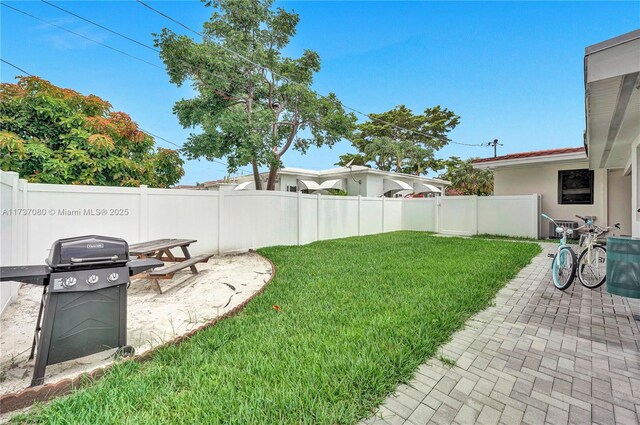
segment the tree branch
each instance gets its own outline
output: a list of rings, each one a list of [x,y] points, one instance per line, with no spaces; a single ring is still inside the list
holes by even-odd
[[[238,103],[242,103],[246,101],[243,99],[234,98],[220,90],[213,87],[204,81],[202,77],[198,71],[194,69],[190,70],[194,76],[195,76],[199,83],[210,89],[212,91],[217,94],[221,97],[227,100],[230,100]]]
[[[287,140],[285,144],[280,150],[276,152],[276,156],[279,158],[289,149],[293,142],[297,133],[298,125],[300,125],[296,122],[292,124],[292,128]]]

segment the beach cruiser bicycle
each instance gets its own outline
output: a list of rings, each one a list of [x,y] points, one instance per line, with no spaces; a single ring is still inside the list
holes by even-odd
[[[556,252],[553,256],[552,269],[552,276],[555,287],[561,290],[565,290],[570,287],[576,275],[577,265],[577,257],[575,252],[567,243],[567,236],[573,234],[574,229],[562,226],[553,219],[545,214],[541,214],[542,217],[552,222],[555,226],[556,232],[562,235],[558,246]]]
[[[590,289],[596,288],[602,285],[606,280],[606,246],[597,241],[615,228],[620,229],[620,223],[611,226],[603,227],[595,225],[590,217],[584,217],[577,215],[575,216],[585,223],[580,227],[585,229],[584,233],[580,235],[579,248],[579,252],[577,270],[577,275],[582,285]]]

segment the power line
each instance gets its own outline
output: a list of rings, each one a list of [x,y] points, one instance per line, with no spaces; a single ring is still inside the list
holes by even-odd
[[[28,16],[41,22],[71,33],[82,38],[130,57],[146,63],[157,68],[165,70],[163,68],[150,62],[127,53],[101,42],[91,39],[71,30],[44,20],[26,12],[3,3],[2,5]],[[144,44],[123,34],[119,33],[65,9],[52,4],[47,1],[41,0],[45,3],[56,8],[106,30],[110,32],[149,49],[159,52],[159,50]],[[155,135],[140,128],[141,131],[153,137],[164,141],[180,149],[184,147],[160,136]],[[220,164],[228,168],[229,164],[218,160],[209,160],[212,162]],[[14,65],[2,60],[4,62],[25,73],[30,76],[32,75]],[[246,169],[238,168],[238,170],[249,173]],[[227,94],[221,91],[223,94]]]
[[[111,29],[81,16],[77,14],[45,0],[40,0],[44,3],[50,6],[55,8],[89,23],[109,32],[124,38],[132,42],[155,52],[159,52],[159,50],[127,36]]]
[[[90,38],[61,26],[44,20],[22,10],[3,3],[7,7],[46,24],[70,33],[99,45],[155,67],[159,69],[164,69],[157,65],[106,44]],[[160,53],[159,49],[150,46],[121,33],[104,26],[45,0],[41,0],[43,3],[62,11],[134,43],[153,51]],[[316,96],[333,101],[345,108],[373,120],[384,123],[398,129],[427,137],[432,139],[435,136],[408,129],[372,116],[349,106],[344,105],[339,101],[312,91]],[[301,84],[290,80],[288,77],[276,73],[244,56],[230,49],[215,43],[221,48],[235,55],[261,69],[271,72],[275,75],[292,84]],[[140,4],[168,19],[180,25],[184,28],[204,38],[211,38],[200,33],[156,9],[139,0],[135,0]],[[164,138],[145,131],[141,130],[153,137],[158,138],[182,150],[181,146]],[[446,139],[450,143],[468,146],[487,146],[484,144],[479,145],[456,142]],[[223,165],[228,166],[228,164],[217,160],[210,160]],[[230,95],[220,90],[216,90],[219,92],[230,97]],[[193,65],[180,59],[180,61],[191,66]],[[249,173],[247,170],[239,169],[241,171]],[[224,77],[216,74],[214,74],[223,79]],[[19,68],[16,68],[23,72],[27,72]],[[7,62],[10,66],[15,66]]]
[[[428,134],[405,128],[350,107],[337,100],[322,95],[312,90],[315,95],[335,102],[344,108],[368,118],[391,126],[397,129],[409,132],[429,138],[444,139],[449,143],[466,146],[486,146],[486,144],[470,144],[458,142]],[[28,13],[11,6],[4,4],[6,6],[46,24],[53,26],[100,45],[160,69],[164,69],[157,65],[135,56],[93,39],[87,37],[61,26],[48,22]],[[160,53],[159,49],[150,46],[121,33],[104,26],[45,0],[40,0],[44,3],[48,5],[71,15],[125,39],[155,52]],[[279,74],[256,62],[222,45],[215,43],[220,47],[259,68],[270,72],[291,84],[301,84],[290,80],[287,76]],[[212,39],[211,38],[191,28],[183,23],[139,0],[135,0],[140,4],[158,14],[192,32],[204,38]],[[221,94],[230,98],[231,95],[221,90],[215,89]],[[190,66],[193,65],[183,60],[178,60]],[[224,79],[222,75],[214,74],[219,77]]]
[[[159,136],[141,128],[142,127],[138,127],[141,131],[153,137],[175,146],[179,148],[179,149],[183,149],[183,147],[163,137]],[[227,167],[228,167],[228,164],[222,161],[211,159],[213,160],[209,160],[209,161],[223,165]],[[248,171],[244,169],[238,168],[238,170],[249,173],[248,172]]]
[[[194,30],[177,20],[152,7],[144,2],[139,0],[136,0],[136,2],[158,14],[159,14],[167,19],[168,19],[181,26],[189,31],[201,36],[204,38],[204,36],[198,32]]]
[[[251,59],[219,43],[211,37],[193,29],[180,21],[154,8],[141,0],[136,0],[137,3],[179,25],[191,32],[198,35],[204,39],[206,38],[215,43],[224,50],[235,55],[253,65],[263,70],[269,71],[273,75],[282,79],[290,84],[301,84],[293,81],[287,77],[274,71],[263,65],[254,61]],[[443,138],[402,127],[390,122],[378,118],[354,108],[348,106],[337,100],[332,99],[327,96],[322,95],[314,91],[311,91],[317,96],[335,102],[339,105],[348,110],[356,113],[368,118],[373,121],[377,121],[391,126],[400,130],[407,131],[417,135],[423,136],[428,138],[445,140],[449,143],[466,146],[477,147],[487,146],[483,144],[470,144],[452,141],[447,138]]]
[[[98,23],[52,3],[45,0],[40,0],[44,3],[48,5],[98,27],[118,36],[160,54],[160,50],[130,37],[126,35],[111,29]],[[177,147],[178,149],[182,149],[183,147],[169,140],[157,135],[151,133],[139,127],[141,131],[155,138],[165,141],[165,142]],[[211,162],[218,163],[227,167],[228,167],[228,164],[217,160],[210,160]],[[248,173],[248,171],[240,168],[238,169]],[[180,61],[188,65],[191,65],[184,61]],[[222,93],[231,96],[227,93],[220,91]]]
[[[136,0],[137,3],[175,23],[181,26],[187,30],[205,39],[206,38],[213,42],[221,48],[229,53],[233,54],[257,67],[264,70],[267,70],[273,73],[273,75],[280,77],[291,83],[289,79],[270,70],[266,67],[239,53],[225,46],[215,42],[211,37],[203,34],[191,28],[185,24],[158,10],[149,5],[143,1],[139,0]]]
[[[153,137],[164,141],[165,142],[177,147],[177,148],[182,149],[182,146],[179,145],[171,141],[160,136],[154,134],[138,126],[139,130],[148,135]]]
[[[152,137],[163,141],[180,149],[184,147],[176,143],[161,136],[152,133],[138,126],[138,129],[144,133]],[[34,77],[34,75],[30,73],[16,65],[4,59],[0,59],[0,61],[20,71],[29,76]],[[213,159],[211,162],[217,163],[228,167],[228,164],[222,161],[217,160]],[[238,168],[238,170],[246,173],[250,173],[246,169]]]
[[[75,35],[82,38],[86,40],[100,45],[104,47],[122,54],[129,57],[148,64],[154,67],[164,70],[164,68],[155,64],[133,55],[96,40],[56,24],[49,22],[27,12],[9,5],[5,3],[1,3],[1,5],[8,8],[25,15],[30,17],[43,23],[57,28]]]
[[[4,59],[0,58],[0,61],[10,66],[27,75],[32,77],[34,76],[23,69],[8,61]]]
[[[87,22],[91,24],[134,43],[157,53],[162,53],[159,49],[132,38],[126,35],[102,25],[94,21],[79,15],[73,12],[45,0],[40,0],[44,3],[48,5]],[[214,88],[210,88],[223,97],[230,99],[234,96],[222,90]],[[190,67],[194,65],[184,60],[177,58],[178,61]],[[218,77],[226,81],[224,76],[214,73],[209,72],[210,74]],[[154,67],[164,69],[154,64],[153,64]],[[142,59],[138,58],[140,60],[147,62]],[[203,82],[203,84],[207,84]]]

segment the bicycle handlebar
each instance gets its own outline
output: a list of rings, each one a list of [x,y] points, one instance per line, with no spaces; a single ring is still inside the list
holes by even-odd
[[[605,227],[603,227],[595,225],[594,226],[593,232],[599,234],[597,235],[601,236],[606,233],[607,233],[613,228],[621,229],[620,223],[616,223],[616,224]]]
[[[556,229],[561,227],[563,235],[564,234],[570,234],[574,232],[572,231],[576,231],[582,227],[584,227],[584,225],[576,229],[572,229],[568,227],[564,226],[562,226],[555,221],[554,219],[543,213],[541,213],[541,216],[546,219],[552,222],[556,227]]]

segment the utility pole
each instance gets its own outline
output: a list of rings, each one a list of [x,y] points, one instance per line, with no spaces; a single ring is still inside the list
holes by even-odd
[[[497,145],[502,146],[504,145],[500,143],[499,144],[498,139],[495,139],[491,142],[487,143],[487,146],[492,146],[494,149],[494,158],[497,157]]]

